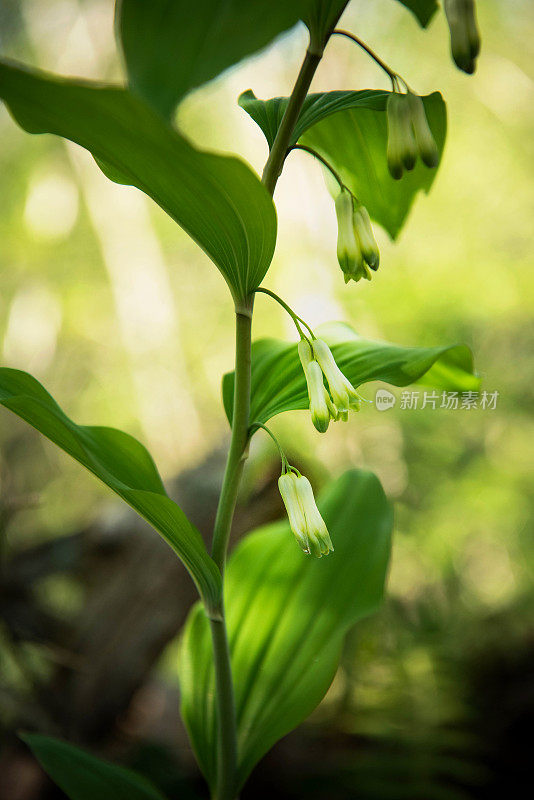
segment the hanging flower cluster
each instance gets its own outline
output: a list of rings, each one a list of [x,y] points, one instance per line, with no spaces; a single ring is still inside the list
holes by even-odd
[[[370,268],[377,271],[380,259],[378,247],[374,236],[368,211],[362,204],[357,201],[346,187],[342,187],[335,200],[335,206],[338,225],[337,256],[339,264],[344,274],[345,284],[351,280],[358,281],[362,278],[371,280]]]
[[[326,342],[320,339],[314,338],[311,342],[302,338],[298,345],[298,351],[301,363],[306,377],[312,422],[318,431],[322,433],[326,432],[330,421],[347,420],[349,410],[359,411],[361,398],[350,382],[339,368]],[[325,386],[323,378],[327,379],[328,391]]]
[[[279,490],[287,512],[291,529],[299,545],[305,553],[313,555],[318,558],[334,550],[326,525],[317,507],[310,481],[293,467],[288,467],[288,471],[282,474],[278,481]]]
[[[424,107],[421,97],[408,90],[406,95],[395,91],[390,94],[387,103],[387,123],[388,127],[387,160],[389,170],[393,178],[397,180],[402,177],[404,170],[410,171],[414,168],[418,155],[427,167],[435,167],[439,160],[439,154],[437,146],[429,126]]]

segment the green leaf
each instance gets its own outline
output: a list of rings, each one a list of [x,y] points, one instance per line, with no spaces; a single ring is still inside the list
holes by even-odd
[[[29,374],[15,369],[0,368],[0,404],[22,418],[84,466],[117,494],[155,528],[183,561],[209,607],[214,608],[219,600],[221,588],[221,578],[218,568],[208,554],[200,534],[191,524],[179,506],[167,496],[161,478],[149,453],[140,443],[128,434],[112,428],[79,426],[69,419],[42,385]]]
[[[45,771],[71,800],[165,800],[164,796],[146,779],[132,771],[97,758],[77,747],[56,739],[36,734],[22,734],[21,737],[28,745]]]
[[[123,0],[117,4],[116,22],[131,87],[163,114],[169,118],[180,99],[191,90],[205,83],[242,59],[263,48],[281,33],[296,24],[300,15],[309,7],[309,0],[235,0],[224,2],[213,0]]]
[[[411,11],[418,20],[422,27],[427,27],[438,7],[436,0],[397,0],[403,5]]]
[[[357,620],[374,611],[381,602],[390,549],[392,513],[377,477],[364,471],[351,471],[342,476],[320,496],[319,505],[334,543],[334,553],[319,560],[305,556],[298,547],[286,521],[266,527],[245,538],[232,555],[228,564],[226,596],[227,618],[235,688],[238,732],[239,785],[245,781],[252,768],[274,743],[303,721],[322,699],[334,676],[344,634]],[[213,785],[216,772],[214,686],[208,623],[201,606],[192,609],[185,629],[180,661],[182,713],[201,767],[209,782]]]
[[[66,79],[0,62],[0,97],[5,101],[18,124],[30,133],[52,133],[74,141],[91,152],[103,170],[112,180],[136,186],[158,203],[200,246],[220,269],[236,299],[242,300],[259,285],[272,259],[276,237],[276,215],[271,198],[254,173],[239,159],[199,151],[191,145],[145,104],[126,90]]]
[[[387,138],[386,103],[390,92],[365,90],[352,92],[331,92],[308,95],[295,129],[291,144],[299,142],[313,148],[333,166],[346,184],[367,208],[371,217],[385,228],[393,239],[397,236],[407,216],[416,195],[421,190],[428,193],[436,174],[436,169],[429,169],[420,162],[398,182],[391,177],[387,164]],[[249,90],[241,96],[239,102],[261,128],[271,147],[289,98],[276,98],[265,101],[257,100]],[[441,95],[437,92],[422,98],[426,112],[441,158],[446,134],[446,107]]]
[[[479,381],[473,371],[472,352],[464,345],[433,347],[407,347],[367,340],[359,336],[345,323],[333,323],[317,329],[317,334],[329,344],[340,368],[356,388],[368,382],[378,380],[398,386],[419,383],[442,390],[469,391],[478,389]],[[306,383],[297,351],[297,345],[273,339],[263,339],[254,343],[252,353],[251,420],[264,423],[274,416],[285,411],[307,409],[309,405]],[[231,422],[234,378],[232,372],[223,376],[223,400],[227,417]]]

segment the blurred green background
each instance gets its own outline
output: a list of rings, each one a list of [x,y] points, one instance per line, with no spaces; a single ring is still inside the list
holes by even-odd
[[[396,528],[388,596],[382,610],[351,634],[333,687],[312,719],[280,744],[258,769],[243,797],[389,798],[482,798],[513,796],[528,772],[534,704],[533,520],[532,246],[534,139],[532,135],[534,5],[526,0],[478,2],[483,51],[474,77],[458,72],[450,61],[445,20],[440,12],[424,33],[403,7],[388,0],[353,0],[343,20],[422,94],[439,88],[448,102],[449,128],[444,159],[430,196],[418,198],[397,244],[377,230],[382,260],[373,282],[344,285],[335,257],[336,216],[319,167],[304,153],[291,154],[276,192],[280,231],[275,260],[264,284],[283,296],[312,326],[335,318],[349,321],[362,335],[404,344],[469,343],[485,390],[499,393],[496,409],[393,409],[379,414],[372,405],[321,437],[301,412],[278,417],[272,425],[296,464],[302,465],[318,487],[353,464],[375,470],[396,507]],[[220,376],[233,365],[233,310],[225,283],[213,265],[173,222],[136,190],[108,183],[85,152],[52,136],[30,137],[15,127],[3,106],[0,110],[0,343],[2,364],[33,372],[77,423],[112,425],[133,433],[147,445],[166,480],[186,497],[209,529],[228,431],[220,400]],[[14,735],[15,728],[31,726],[88,744],[109,757],[134,765],[175,796],[203,797],[186,736],[177,721],[176,633],[193,595],[179,570],[177,596],[165,596],[165,574],[151,580],[147,558],[154,536],[138,528],[93,478],[6,411],[0,415],[2,548],[0,702],[0,796],[16,800],[56,797]],[[120,81],[121,71],[113,36],[112,0],[1,0],[0,9],[1,54],[64,74]],[[236,104],[238,93],[251,87],[262,98],[289,93],[307,42],[301,26],[268,49],[187,98],[177,124],[199,145],[240,153],[260,172],[267,150],[260,132]],[[271,443],[259,434],[253,443],[239,510],[237,533],[283,512],[274,484],[279,464]],[[340,39],[330,42],[313,89],[386,88],[384,76],[357,47]],[[140,660],[118,678],[127,689],[115,705],[102,694],[136,624],[149,638]],[[257,298],[254,334],[295,338],[290,321],[269,299]],[[113,720],[85,728],[97,698],[114,709]],[[129,596],[142,572],[151,603],[132,609]],[[103,669],[99,690],[80,690],[80,679],[93,669]],[[103,632],[115,616],[125,623],[112,647]],[[135,527],[136,561],[131,558],[128,532]],[[378,385],[367,385],[362,393],[371,400]],[[164,603],[177,605],[167,620]]]

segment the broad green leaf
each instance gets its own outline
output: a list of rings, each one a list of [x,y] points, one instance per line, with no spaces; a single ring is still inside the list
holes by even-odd
[[[390,548],[392,513],[378,479],[370,473],[355,470],[345,474],[320,495],[319,505],[334,543],[334,553],[319,560],[304,556],[285,521],[267,527],[246,537],[231,556],[227,573],[226,604],[237,713],[239,761],[239,784],[243,783],[256,763],[276,741],[302,722],[322,699],[334,676],[344,634],[359,619],[375,610],[381,601]],[[192,610],[185,629],[179,668],[182,694],[182,713],[201,767],[210,784],[214,783],[216,770],[214,688],[208,621],[199,605]]]
[[[130,87],[166,116],[170,116],[179,100],[191,90],[212,79],[245,57],[263,48],[278,35],[294,25],[310,4],[310,0],[212,0],[123,0],[117,3],[116,24],[128,73]]]
[[[165,800],[164,796],[145,778],[130,770],[99,759],[79,748],[54,738],[36,734],[24,734],[20,737],[27,743],[43,768],[53,780],[71,800]]]
[[[397,236],[408,214],[416,194],[422,190],[428,193],[436,174],[436,169],[429,169],[419,161],[414,170],[397,182],[391,177],[387,164],[387,125],[385,109],[390,92],[382,91],[365,90],[350,92],[340,91],[309,95],[304,104],[290,144],[301,143],[312,147],[333,166],[350,189],[367,208],[371,217],[385,228],[393,239]],[[271,147],[289,98],[276,98],[265,101],[257,100],[249,90],[240,97],[239,103],[259,125]],[[423,98],[425,109],[441,158],[446,134],[446,107],[440,94],[436,92]]]
[[[200,246],[221,270],[236,300],[243,299],[259,285],[271,261],[276,239],[276,216],[271,198],[254,173],[239,159],[199,151],[193,147],[142,101],[123,89],[67,79],[5,63],[0,62],[0,95],[21,127],[31,133],[52,133],[74,141],[91,152],[103,170],[112,180],[136,186],[158,203]]]
[[[214,608],[220,596],[221,580],[219,570],[208,554],[199,532],[194,528],[178,505],[167,496],[161,478],[149,453],[139,442],[126,433],[107,427],[79,426],[67,417],[51,396],[37,380],[27,373],[14,369],[0,368],[0,404],[22,418],[84,466],[117,494],[157,530],[183,561],[209,607]]]
[[[397,0],[403,5],[411,11],[418,20],[422,27],[427,27],[438,7],[436,0]]]
[[[466,345],[438,347],[408,347],[367,340],[359,336],[346,324],[334,323],[319,328],[316,333],[327,341],[340,368],[356,388],[368,382],[378,380],[398,386],[419,383],[438,389],[456,391],[478,390],[479,381],[473,371],[472,353]],[[298,357],[297,345],[273,339],[264,339],[253,343],[252,361],[251,420],[264,423],[274,416],[285,411],[307,409],[309,405],[305,377]],[[233,398],[233,373],[227,373],[223,378],[223,400],[227,417],[231,421]]]

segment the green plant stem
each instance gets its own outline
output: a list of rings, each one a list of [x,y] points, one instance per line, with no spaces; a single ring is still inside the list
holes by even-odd
[[[257,293],[262,293],[267,295],[274,299],[276,302],[280,304],[293,320],[301,337],[302,338],[306,338],[303,333],[299,323],[302,323],[308,330],[313,339],[315,336],[313,331],[309,325],[291,309],[291,307],[274,292],[264,287],[259,287],[254,291]]]
[[[262,423],[258,422],[254,422],[250,427],[250,437],[259,429],[264,430],[270,437],[275,444],[279,452],[281,458],[282,464],[282,471],[286,473],[289,469],[289,463],[285,454],[278,440],[271,430],[267,426]]]
[[[395,89],[395,80],[399,79],[407,85],[401,76],[395,71],[390,68],[366,43],[357,36],[351,32],[339,29],[335,29],[332,35],[339,35],[349,39],[355,43],[361,48],[381,67],[383,71],[387,73],[391,80],[394,91]]]
[[[232,421],[232,435],[214,529],[212,556],[221,571],[224,572],[228,543],[241,475],[247,455],[250,402],[251,342],[252,302],[250,301],[250,314],[236,312],[236,346],[234,399]]]
[[[281,122],[262,175],[262,182],[272,196],[278,179],[281,173],[291,138],[294,129],[317,67],[322,57],[322,53],[313,53],[308,50],[302,65],[293,91],[289,99],[287,107]]]
[[[231,440],[214,528],[212,556],[224,576],[227,549],[240,480],[248,451],[251,361],[251,331],[253,298],[236,308],[236,348],[234,398]],[[237,748],[237,732],[232,672],[224,612],[224,602],[222,597],[219,610],[221,619],[210,619],[216,684],[216,695],[218,726],[217,757],[217,784],[213,800],[234,800],[236,796]],[[304,60],[264,170],[262,181],[272,196],[283,166],[292,133],[322,54],[308,52]]]
[[[212,556],[224,576],[228,544],[240,480],[248,451],[251,361],[251,332],[253,297],[236,310],[236,347],[234,400],[232,420],[232,434],[214,528]],[[220,619],[210,619],[215,672],[218,728],[217,765],[217,783],[214,800],[232,800],[236,797],[237,739],[234,692],[230,657],[224,611],[224,601],[221,597],[219,612]]]
[[[230,656],[226,626],[224,616],[219,620],[210,619],[210,624],[213,648],[216,686],[218,725],[217,778],[217,785],[213,800],[234,800],[236,792],[237,744],[234,695]]]
[[[342,180],[338,172],[331,166],[327,160],[311,147],[301,144],[295,144],[288,149],[288,153],[295,150],[300,150],[308,153],[321,162],[330,172],[337,182],[341,189],[349,190]]]

